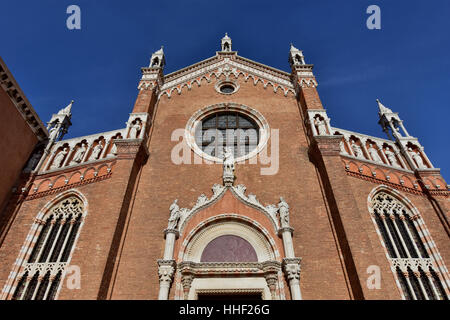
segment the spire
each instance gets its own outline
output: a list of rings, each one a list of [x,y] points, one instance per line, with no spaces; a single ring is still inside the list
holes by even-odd
[[[57,113],[60,115],[71,115],[71,109],[74,102],[74,100],[70,100],[72,101],[64,108],[62,109]]]
[[[379,99],[376,99],[379,109],[379,112],[380,116],[386,113],[393,113],[392,110],[384,106]]]
[[[165,58],[163,48],[163,46],[161,46],[161,48],[152,54],[150,61],[150,66],[148,67],[155,68],[163,68],[165,64]]]
[[[230,37],[229,37],[227,33],[225,33],[225,35],[221,40],[221,51],[224,52],[231,52],[232,50],[231,44],[232,46],[232,41]]]
[[[305,64],[305,60],[303,54],[303,52],[295,47],[290,42],[289,64],[290,62],[291,67]]]

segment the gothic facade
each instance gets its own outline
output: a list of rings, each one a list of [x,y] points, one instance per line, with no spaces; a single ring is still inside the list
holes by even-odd
[[[0,101],[27,139],[13,156],[2,153],[0,159],[9,176],[0,182],[0,295],[1,299],[34,300],[69,299],[226,299],[232,298],[276,300],[325,299],[449,299],[450,280],[447,266],[450,262],[449,222],[450,194],[446,182],[425,152],[418,139],[410,135],[398,114],[378,101],[379,123],[389,138],[385,139],[334,127],[319,97],[312,64],[306,64],[303,52],[291,45],[289,53],[290,74],[239,56],[232,48],[231,38],[225,35],[215,56],[169,74],[164,74],[165,58],[162,47],[152,55],[148,67],[143,68],[136,101],[124,128],[76,138],[63,139],[71,124],[73,101],[53,116],[44,126],[2,61]],[[6,129],[2,136],[14,136],[14,131]]]

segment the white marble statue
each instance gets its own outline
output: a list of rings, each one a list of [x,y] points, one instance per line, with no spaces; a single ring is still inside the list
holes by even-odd
[[[373,161],[377,162],[381,162],[382,164],[382,161],[378,153],[377,149],[374,148],[372,144],[369,144],[368,153],[369,151],[370,157],[371,157]]]
[[[87,150],[86,144],[84,143],[82,143],[80,147],[81,148],[78,148],[73,157],[70,163],[71,165],[73,164],[77,164],[81,162],[82,161],[85,154]]]
[[[101,140],[93,149],[92,153],[89,158],[89,160],[94,160],[98,159],[100,154],[103,149],[103,146]]]
[[[178,199],[175,199],[174,201],[169,208],[170,212],[170,216],[168,222],[168,229],[176,229],[177,227],[178,222],[180,218],[180,208],[177,203]]]
[[[328,133],[327,134],[326,124],[324,120],[321,120],[317,118],[315,121],[315,123],[317,126],[318,131],[318,135],[327,135]]]
[[[425,165],[423,160],[421,156],[409,147],[408,150],[409,153],[412,158],[415,162],[418,168],[427,168],[427,166]]]
[[[387,147],[385,150],[385,153],[391,165],[395,167],[400,167],[399,163],[398,162],[394,152],[390,151]]]
[[[360,158],[364,158],[363,153],[361,147],[352,140],[351,146],[354,154],[356,158],[357,157]]]
[[[223,175],[226,176],[234,176],[235,164],[234,156],[233,153],[230,148],[224,148],[223,170]]]
[[[289,227],[289,207],[283,197],[280,197],[280,203],[279,201],[278,206],[280,217],[281,227]]]
[[[138,132],[141,128],[141,121],[138,119],[135,124],[132,124],[130,130],[129,138],[133,139],[138,138]]]
[[[66,147],[57,154],[54,159],[50,169],[53,169],[60,168],[64,159],[67,154],[69,149]]]

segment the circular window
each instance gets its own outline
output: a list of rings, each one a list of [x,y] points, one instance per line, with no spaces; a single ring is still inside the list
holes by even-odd
[[[186,128],[186,134],[187,142],[194,151],[206,159],[218,162],[222,161],[225,148],[232,151],[236,161],[241,161],[249,158],[257,154],[265,145],[268,139],[268,124],[259,112],[242,105],[230,104],[220,104],[218,105],[210,106],[196,112],[189,121]]]
[[[228,94],[232,93],[236,90],[235,89],[232,85],[227,84],[220,86],[220,91],[223,93]]]
[[[215,88],[217,92],[228,95],[235,93],[239,88],[239,84],[238,83],[233,81],[226,80],[224,81],[220,81],[216,83]]]

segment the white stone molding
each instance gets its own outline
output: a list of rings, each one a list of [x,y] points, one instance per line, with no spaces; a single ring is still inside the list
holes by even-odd
[[[277,207],[274,205],[269,205],[265,206],[261,204],[254,194],[245,195],[246,188],[243,184],[239,184],[241,185],[231,187],[230,190],[237,198],[247,205],[260,211],[267,216],[274,226],[275,230],[278,230],[280,226],[279,221],[277,215]]]
[[[252,119],[259,127],[259,143],[257,147],[247,154],[239,157],[235,159],[236,162],[240,162],[253,157],[263,150],[267,143],[270,136],[270,130],[268,122],[260,112],[255,109],[249,107],[241,104],[232,102],[228,103],[223,103],[207,106],[195,112],[187,122],[185,130],[185,140],[189,147],[198,155],[206,160],[218,163],[222,163],[223,159],[209,155],[202,151],[195,141],[195,131],[197,126],[201,124],[202,120],[215,113],[223,111],[238,112]]]
[[[209,199],[203,194],[199,196],[195,205],[191,209],[183,208],[180,209],[180,215],[179,222],[177,225],[178,230],[183,231],[185,225],[189,219],[191,217],[197,212],[203,209],[208,207],[214,203],[223,196],[226,190],[226,187],[216,184],[214,184],[212,188],[213,194]]]
[[[290,75],[283,71],[275,69],[242,57],[236,56],[231,57],[218,55],[215,57],[209,58],[194,65],[184,68],[173,73],[169,74],[164,77],[164,83],[161,88],[158,98],[165,94],[170,98],[175,89],[180,95],[182,88],[186,86],[189,89],[195,82],[199,87],[201,84],[201,80],[206,79],[209,83],[213,75],[217,78],[227,69],[235,70],[229,74],[229,77],[233,76],[237,80],[241,74],[246,82],[250,78],[252,78],[255,86],[260,80],[266,88],[269,84],[273,86],[275,92],[280,88],[286,97],[289,91],[295,94],[293,85],[290,79]],[[141,81],[152,80],[144,74]]]

